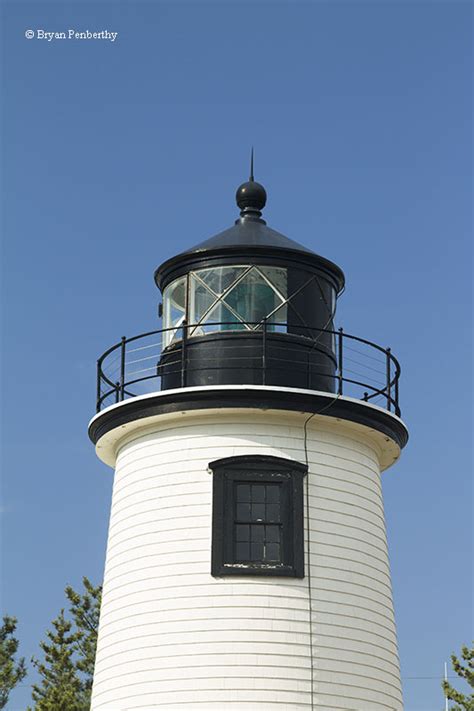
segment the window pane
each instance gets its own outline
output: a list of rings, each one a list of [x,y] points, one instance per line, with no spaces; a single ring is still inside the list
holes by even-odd
[[[237,524],[235,527],[236,542],[247,542],[251,539],[249,537],[250,529],[249,525],[241,524]]]
[[[203,318],[201,327],[205,333],[220,331],[250,330],[226,307],[224,303],[218,302],[207,315]]]
[[[277,504],[266,504],[266,520],[271,521],[280,522],[280,506]]]
[[[287,290],[287,270],[283,268],[277,267],[268,267],[258,266],[259,270],[267,277],[276,288],[283,297],[283,298],[287,298],[288,295]]]
[[[166,288],[164,294],[167,300],[173,308],[178,309],[182,314],[185,308],[186,290],[186,278],[180,278],[174,282]]]
[[[234,283],[237,279],[248,267],[246,266],[231,266],[227,267],[217,267],[210,269],[196,271],[196,274],[217,294],[221,294]]]
[[[262,525],[251,525],[251,539],[252,543],[263,543],[264,541],[265,527]]]
[[[265,503],[265,484],[257,484],[252,486],[252,503]]]
[[[257,503],[258,504],[252,504],[251,509],[252,507],[252,515],[251,520],[254,521],[259,521],[257,520],[263,521],[265,517],[265,504],[261,504]]]
[[[267,504],[274,503],[278,504],[280,501],[280,484],[274,485],[267,485],[266,492],[266,500]]]
[[[191,317],[191,323],[195,324],[199,322],[203,316],[214,303],[216,300],[216,296],[211,292],[200,282],[191,275],[190,286],[190,297],[191,307],[190,311]]]
[[[240,521],[246,522],[251,520],[250,515],[250,504],[237,504],[236,509],[237,520]]]
[[[236,499],[238,503],[249,503],[251,499],[250,498],[250,484],[237,484],[236,489]]]
[[[266,525],[265,528],[265,537],[267,542],[270,543],[280,542],[280,527],[276,525]]]
[[[235,287],[225,296],[224,301],[234,309],[244,321],[258,323],[264,318],[270,314],[282,301],[275,291],[255,269],[254,269],[241,279]]]
[[[240,543],[236,543],[235,554],[236,562],[240,562],[249,561],[250,557],[249,553],[250,545],[249,543],[238,542]]]
[[[250,549],[250,560],[255,562],[256,561],[264,561],[264,543],[251,543]]]
[[[186,278],[180,278],[172,283],[164,290],[163,299],[163,329],[169,329],[177,325],[185,318],[186,288]],[[174,338],[183,336],[180,330],[179,335],[173,331],[165,331],[163,335],[163,344],[166,348]]]
[[[268,319],[267,326],[267,332],[274,332],[287,333],[288,310],[286,302],[276,311],[271,314]]]
[[[279,543],[267,543],[265,549],[265,561],[280,561],[280,547]]]

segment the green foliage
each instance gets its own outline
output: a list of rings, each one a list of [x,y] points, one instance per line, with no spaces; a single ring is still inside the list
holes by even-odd
[[[17,619],[13,617],[4,616],[2,625],[0,628],[0,709],[4,708],[8,701],[9,695],[12,690],[26,675],[26,671],[24,657],[15,662],[15,656],[18,650],[19,642],[13,635],[16,629]]]
[[[83,689],[85,698],[89,705],[92,687],[97,641],[99,619],[102,590],[101,586],[94,587],[85,576],[83,582],[85,592],[81,595],[68,586],[65,591],[67,597],[71,604],[70,611],[74,621],[77,632],[77,637],[73,644],[74,648],[77,653],[76,669],[83,674]]]
[[[33,663],[41,677],[41,683],[33,685],[32,697],[35,703],[35,711],[83,711],[84,707],[82,696],[82,684],[77,672],[76,665],[73,659],[74,645],[77,641],[77,633],[71,633],[72,623],[66,620],[63,609],[52,623],[53,629],[46,632],[48,640],[41,642],[40,646],[44,653],[44,662],[33,659]]]
[[[48,641],[40,644],[44,654],[44,662],[32,660],[41,677],[41,683],[33,686],[32,698],[35,702],[34,711],[88,711],[90,706],[102,588],[93,586],[88,579],[83,577],[84,592],[79,593],[69,586],[64,590],[70,604],[71,621],[65,618],[64,609],[53,623],[53,629],[47,632]]]
[[[470,650],[466,645],[461,649],[462,657],[462,662],[455,655],[451,655],[452,666],[455,672],[462,678],[474,689],[474,643]],[[443,681],[443,689],[446,698],[455,702],[455,705],[450,707],[451,711],[474,711],[474,694],[465,695],[459,692],[450,685],[447,681]]]

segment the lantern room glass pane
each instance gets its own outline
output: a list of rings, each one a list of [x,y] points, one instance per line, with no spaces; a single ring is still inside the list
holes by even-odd
[[[164,290],[163,299],[163,329],[175,329],[173,330],[165,331],[163,335],[163,342],[164,348],[175,340],[182,337],[180,326],[185,317],[186,299],[186,277],[182,277],[174,282]]]
[[[190,293],[190,323],[195,324],[199,323],[203,317],[213,306],[216,301],[216,296],[202,283],[191,274]]]
[[[267,331],[276,332],[287,333],[287,320],[288,308],[287,303],[285,303],[268,317],[267,326]]]
[[[224,293],[249,267],[244,265],[245,266],[217,267],[196,272],[197,275],[215,294],[220,295]]]
[[[163,328],[174,330],[163,333],[164,347],[183,337],[181,325],[185,317],[190,327],[188,333],[190,337],[202,336],[210,332],[244,330],[262,330],[264,318],[268,321],[267,331],[287,332],[287,270],[283,268],[252,265],[236,265],[200,270],[189,273],[189,302],[186,307],[187,278],[182,276],[164,290],[163,301]]]
[[[199,326],[191,330],[191,335],[195,336],[218,331],[241,330],[248,330],[242,322],[223,302],[218,302],[215,307],[204,316],[201,321]]]
[[[225,295],[224,300],[244,321],[251,323],[256,326],[274,311],[278,306],[282,304],[283,300],[272,287],[256,269],[252,269]]]
[[[217,289],[223,289],[226,283],[235,283],[239,276],[249,267],[220,267],[215,269],[203,270],[191,274],[190,287],[190,323],[196,324],[196,327],[190,330],[190,336],[199,336],[210,332],[246,329],[239,317],[229,309],[224,300],[211,290],[211,286],[205,284],[204,279]]]
[[[266,277],[278,291],[283,298],[287,298],[287,293],[288,289],[287,284],[288,282],[287,269],[280,267],[271,267],[259,266],[258,268],[261,273]]]

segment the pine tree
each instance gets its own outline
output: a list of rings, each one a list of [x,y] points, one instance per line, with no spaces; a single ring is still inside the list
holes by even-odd
[[[52,623],[53,629],[46,632],[49,642],[41,641],[40,646],[44,653],[44,662],[33,659],[33,663],[42,678],[40,684],[33,685],[32,697],[35,702],[35,711],[85,711],[88,707],[84,701],[82,684],[77,672],[75,663],[73,659],[74,647],[78,640],[78,633],[71,633],[72,623],[66,620],[63,609]]]
[[[455,672],[462,678],[474,689],[474,643],[470,650],[467,646],[463,646],[461,651],[463,664],[455,655],[451,655],[452,666]],[[443,689],[446,698],[455,702],[455,706],[451,706],[451,711],[474,711],[474,694],[465,695],[454,689],[447,681],[443,681]]]
[[[70,611],[76,627],[77,637],[73,644],[78,657],[76,668],[83,674],[84,701],[90,705],[97,641],[102,590],[101,586],[94,587],[88,579],[84,576],[83,581],[85,591],[82,595],[73,590],[71,586],[66,587],[66,595],[71,604]]]
[[[6,706],[10,693],[13,689],[26,675],[26,671],[24,657],[15,662],[15,656],[18,650],[19,642],[13,635],[16,629],[17,619],[9,616],[4,616],[2,625],[0,628],[0,710]]]

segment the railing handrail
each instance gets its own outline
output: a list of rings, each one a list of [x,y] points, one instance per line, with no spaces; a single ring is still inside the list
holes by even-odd
[[[186,363],[186,349],[188,342],[196,338],[202,339],[214,333],[229,334],[233,331],[248,336],[253,336],[262,338],[262,384],[266,383],[267,361],[267,339],[276,335],[297,337],[312,341],[314,346],[307,352],[308,370],[309,375],[319,375],[310,369],[309,357],[317,345],[322,352],[327,349],[334,358],[336,369],[335,376],[324,374],[335,379],[336,390],[339,395],[343,395],[343,383],[349,383],[366,389],[363,400],[368,401],[379,396],[385,398],[388,410],[394,409],[395,414],[400,415],[399,401],[399,381],[401,373],[400,363],[389,348],[384,348],[370,340],[347,333],[341,328],[337,330],[312,326],[274,322],[264,319],[259,321],[249,322],[222,321],[209,324],[216,328],[224,326],[234,326],[241,327],[222,332],[218,330],[206,334],[190,335],[190,331],[203,324],[194,323],[152,330],[128,338],[124,337],[104,352],[97,361],[97,412],[101,409],[103,402],[114,394],[117,402],[135,395],[127,390],[131,385],[160,377],[158,372],[127,381],[127,366],[126,357],[128,344],[154,336],[162,336],[170,332],[178,333],[182,330],[183,336],[164,348],[160,342],[143,348],[159,347],[159,357],[172,345],[181,345],[179,356],[175,363],[179,366],[175,372],[181,374],[181,386],[185,388],[187,375],[195,370]],[[381,387],[347,377],[346,373],[354,372],[346,367],[344,345],[345,339],[362,344],[384,355],[386,366],[385,384]],[[119,359],[119,380],[113,381],[104,370],[106,359],[117,350]],[[323,334],[334,338],[334,348],[327,348],[320,340]],[[298,333],[268,330],[276,326],[296,329]],[[209,370],[230,368],[224,363],[215,368],[207,364],[205,368]],[[272,356],[272,369],[280,369],[274,362],[281,359]],[[247,331],[242,331],[242,326],[258,327]],[[102,392],[102,384],[108,385],[106,392]],[[142,360],[156,357],[155,354]],[[359,364],[363,367],[371,368],[363,364]],[[348,356],[349,361],[355,361]],[[235,354],[234,360],[238,358]]]

